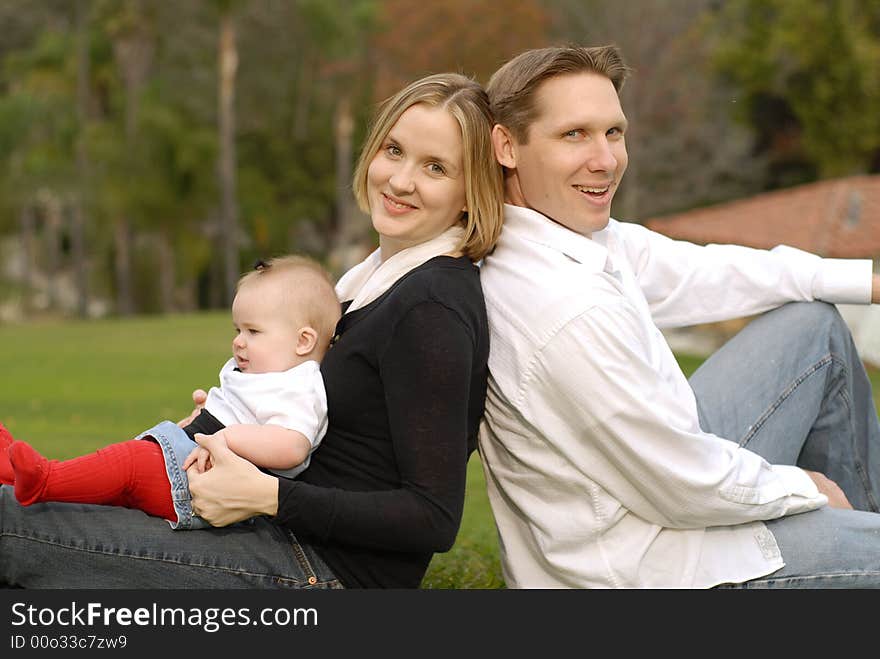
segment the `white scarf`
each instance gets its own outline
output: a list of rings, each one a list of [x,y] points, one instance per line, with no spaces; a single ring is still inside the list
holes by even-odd
[[[460,245],[465,230],[460,226],[455,225],[432,239],[402,250],[382,262],[379,248],[370,254],[364,261],[348,270],[340,279],[336,286],[336,291],[340,301],[353,300],[346,313],[365,306],[379,297],[399,279],[408,272],[436,256],[453,253]]]

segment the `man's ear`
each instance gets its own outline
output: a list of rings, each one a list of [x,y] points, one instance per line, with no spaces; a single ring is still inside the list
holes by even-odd
[[[309,354],[316,348],[318,341],[318,332],[311,327],[306,326],[299,329],[297,339],[297,343],[295,352],[299,356],[304,356]]]
[[[495,124],[492,130],[492,140],[494,148],[496,160],[503,166],[509,169],[516,169],[516,144],[515,140],[508,129],[500,124]]]

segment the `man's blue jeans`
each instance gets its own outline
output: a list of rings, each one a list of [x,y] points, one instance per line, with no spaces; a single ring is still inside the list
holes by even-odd
[[[785,566],[772,574],[740,585],[747,588],[880,588],[880,428],[869,381],[846,324],[832,305],[815,302],[789,304],[758,317],[710,358],[691,377],[703,429],[735,442],[776,464],[794,465],[824,474],[838,484],[856,510],[822,509],[765,522],[780,547]]]

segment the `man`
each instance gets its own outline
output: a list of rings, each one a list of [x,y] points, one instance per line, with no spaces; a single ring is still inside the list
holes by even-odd
[[[488,90],[497,122],[492,135],[498,161],[505,167],[506,215],[499,246],[484,262],[481,275],[491,326],[490,381],[480,447],[501,544],[504,574],[508,587],[711,587],[723,584],[788,587],[880,586],[880,515],[850,509],[877,511],[880,498],[880,430],[869,383],[846,326],[831,303],[877,303],[880,285],[869,261],[823,259],[786,246],[767,251],[734,246],[699,246],[670,240],[643,227],[610,219],[611,201],[627,166],[626,119],[617,96],[628,72],[616,48],[540,48],[508,61],[490,80]],[[659,329],[763,313],[686,381]]]

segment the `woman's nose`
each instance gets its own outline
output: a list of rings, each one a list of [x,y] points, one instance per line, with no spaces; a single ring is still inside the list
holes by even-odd
[[[399,167],[392,175],[389,179],[389,183],[393,194],[406,194],[414,192],[414,178],[408,167]]]

